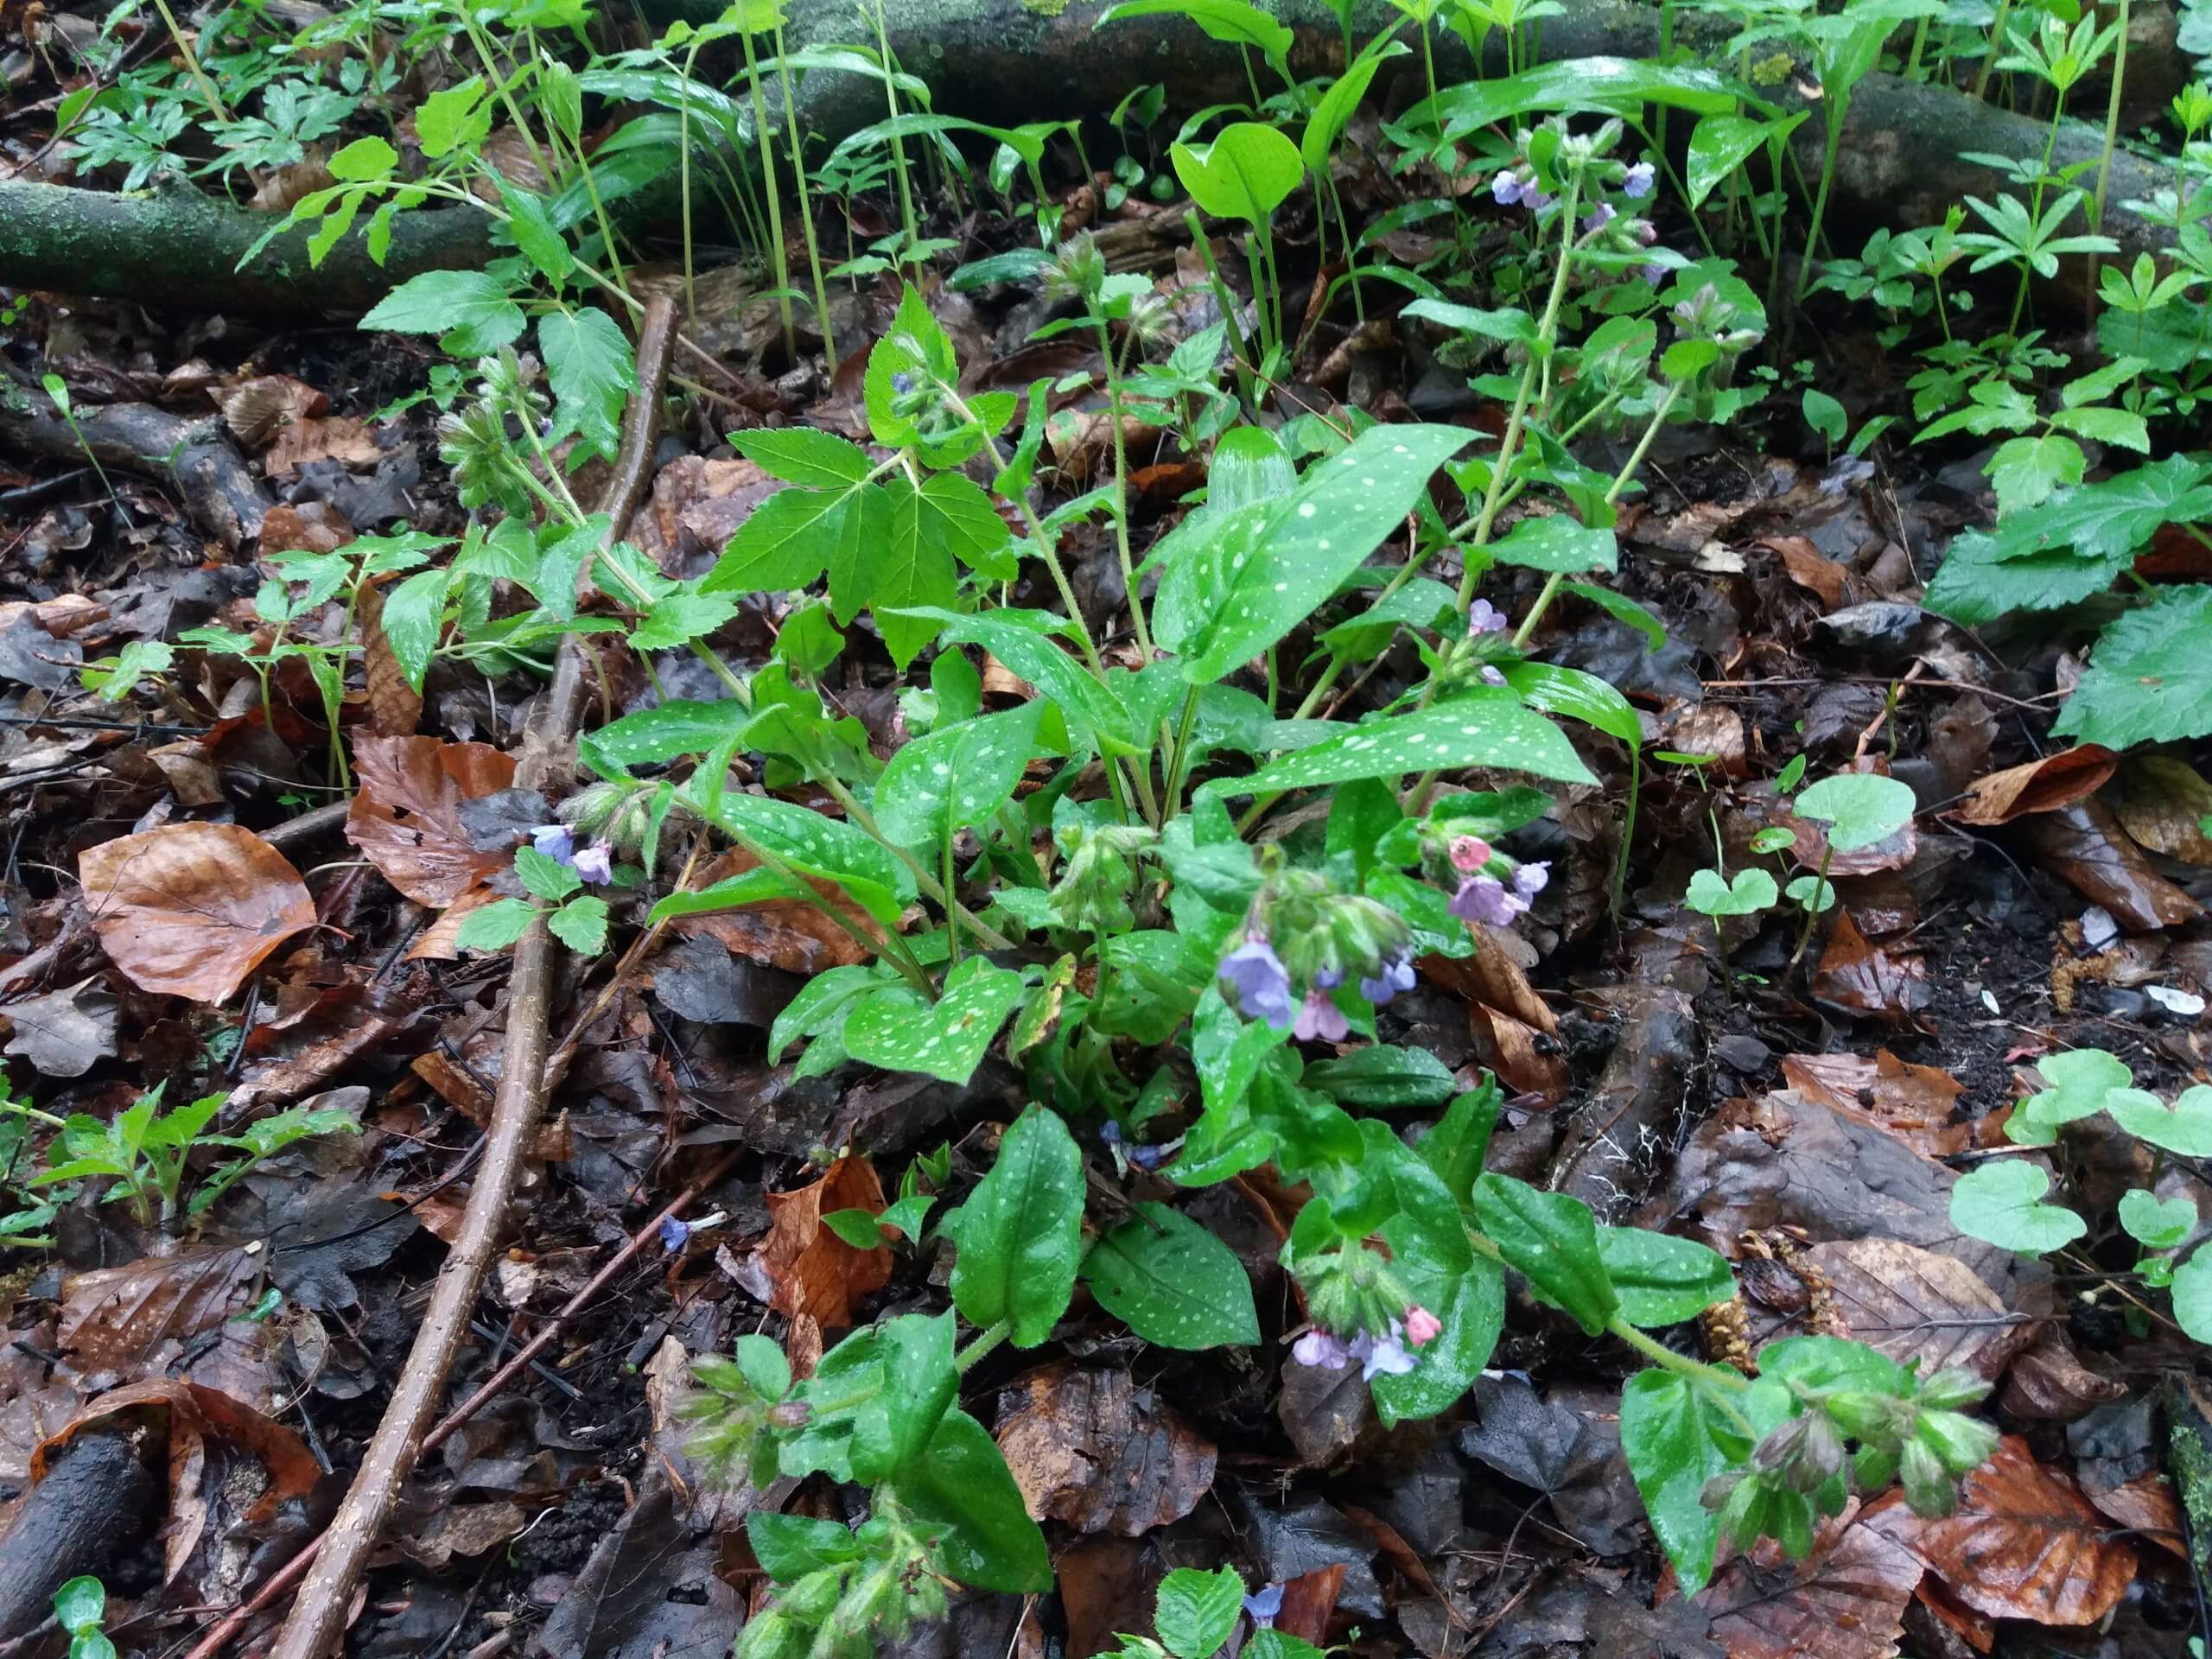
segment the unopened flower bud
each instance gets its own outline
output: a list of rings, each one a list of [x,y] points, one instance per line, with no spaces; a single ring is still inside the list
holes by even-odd
[[[1791,1466],[1800,1456],[1811,1420],[1804,1415],[1789,1420],[1772,1430],[1758,1442],[1752,1453],[1752,1462],[1763,1472],[1778,1472]]]
[[[1939,1454],[1923,1440],[1916,1438],[1906,1444],[1900,1457],[1899,1471],[1908,1503],[1914,1513],[1926,1519],[1948,1515],[1955,1507],[1957,1492]]]
[[[1991,1392],[1991,1383],[1977,1373],[1960,1366],[1937,1371],[1921,1383],[1918,1398],[1923,1404],[1933,1409],[1955,1411],[1979,1403]]]
[[[1916,1426],[1915,1444],[1925,1444],[1935,1452],[1950,1474],[1964,1476],[1984,1463],[1996,1451],[1999,1437],[1996,1431],[1987,1424],[1955,1411],[1932,1410],[1923,1412]]]
[[[778,1428],[798,1429],[805,1427],[810,1418],[812,1408],[806,1401],[791,1400],[779,1402],[770,1408],[767,1413],[768,1421]]]
[[[1902,1431],[1898,1421],[1899,1403],[1891,1396],[1873,1390],[1840,1390],[1827,1395],[1821,1403],[1821,1408],[1842,1432],[1854,1439],[1885,1443],[1892,1442]]]

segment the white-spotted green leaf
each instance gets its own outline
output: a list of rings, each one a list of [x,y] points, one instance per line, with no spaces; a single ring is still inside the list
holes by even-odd
[[[1032,684],[1058,709],[1071,730],[1090,738],[1109,755],[1140,753],[1127,710],[1111,691],[1045,631],[1002,616],[967,616],[943,607],[916,607],[906,613],[934,622],[946,644],[981,645],[1014,673]]]
[[[1289,496],[1179,525],[1154,556],[1165,569],[1155,606],[1156,631],[1163,645],[1181,656],[1183,675],[1189,683],[1212,683],[1278,642],[1334,592],[1384,539],[1402,527],[1441,463],[1471,440],[1471,434],[1452,426],[1415,425],[1373,427],[1341,454],[1316,463]]]
[[[1024,992],[1021,974],[971,956],[946,976],[944,994],[933,1005],[902,985],[874,993],[852,1010],[843,1026],[843,1041],[850,1058],[881,1069],[918,1072],[954,1084],[966,1084]]]
[[[981,1329],[1007,1321],[1014,1346],[1027,1348],[1045,1341],[1070,1302],[1082,1252],[1081,1224],[1085,1197],[1081,1154],[1062,1119],[1051,1109],[1033,1105],[1007,1130],[992,1167],[949,1225],[955,1233],[958,1248],[949,1289],[961,1314]]]
[[[1251,795],[1332,785],[1365,778],[1386,778],[1476,766],[1529,773],[1562,782],[1585,783],[1595,781],[1558,727],[1506,693],[1471,695],[1422,712],[1371,721],[1346,734],[1278,758],[1249,777],[1211,780],[1200,793]]]
[[[1234,1252],[1209,1230],[1164,1205],[1146,1201],[1134,1217],[1100,1237],[1083,1261],[1082,1275],[1100,1303],[1154,1345],[1186,1351],[1230,1344],[1255,1345],[1261,1338],[1249,1277]]]
[[[753,841],[804,872],[842,880],[850,876],[903,903],[912,901],[916,891],[912,871],[879,843],[857,828],[789,802],[731,791],[709,800],[696,778],[685,789],[689,804],[734,839]]]
[[[1614,571],[1618,567],[1618,542],[1612,529],[1587,527],[1565,513],[1523,518],[1488,550],[1497,561],[1565,575],[1576,575],[1592,570]]]
[[[1618,1296],[1621,1314],[1638,1327],[1662,1326],[1694,1319],[1707,1308],[1733,1298],[1738,1287],[1726,1259],[1698,1242],[1641,1229],[1600,1225],[1598,1230],[1599,1255]]]
[[[952,830],[980,825],[1010,797],[1030,758],[1044,705],[1033,700],[996,714],[971,718],[910,742],[895,753],[875,788],[875,811],[879,825],[893,842],[910,848],[938,845]]]

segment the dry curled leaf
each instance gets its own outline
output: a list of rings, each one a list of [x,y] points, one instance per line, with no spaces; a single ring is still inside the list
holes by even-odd
[[[2057,810],[2092,796],[2111,779],[2119,763],[2113,752],[2095,745],[2085,744],[1986,776],[1971,785],[1954,816],[1965,823],[1987,827],[2009,823],[2020,817]]]
[[[285,375],[263,375],[208,391],[233,436],[246,448],[257,448],[289,424],[322,416],[329,409],[327,395],[298,379]]]
[[[2049,868],[2095,905],[2101,906],[2129,932],[2146,932],[2196,920],[2203,914],[2203,907],[2185,891],[2157,872],[2143,852],[2127,836],[2116,816],[2099,801],[2088,800],[2033,817],[2023,825],[2030,847]]]
[[[864,1157],[839,1159],[821,1179],[802,1189],[766,1196],[772,1226],[758,1255],[775,1286],[772,1306],[789,1315],[808,1314],[825,1328],[844,1328],[853,1324],[852,1300],[888,1283],[893,1255],[886,1247],[856,1250],[820,1222],[823,1214],[855,1207],[874,1214],[885,1208],[884,1194],[873,1168]]]
[[[173,824],[95,845],[79,855],[79,873],[91,918],[111,961],[139,988],[210,1003],[226,1002],[260,963],[285,939],[317,922],[315,906],[297,871],[275,848],[241,825],[191,823]]]
[[[2187,763],[2164,755],[2132,756],[2122,772],[2117,813],[2129,836],[2144,847],[2195,865],[2212,865],[2212,837],[2202,826],[2212,815],[2212,785]]]
[[[1213,1445],[1123,1370],[1094,1370],[1063,1364],[1030,1373],[1001,1393],[997,1440],[1033,1518],[1058,1520],[1084,1534],[1109,1532],[1132,1537],[1180,1519],[1192,1510],[1212,1484],[1217,1453]]]
[[[868,960],[868,952],[851,933],[834,922],[815,904],[795,900],[768,900],[734,909],[679,918],[673,924],[674,931],[685,937],[709,937],[720,942],[732,955],[766,966],[808,976]],[[867,934],[880,935],[881,926],[831,881],[808,877],[823,899]],[[696,879],[695,887],[703,888],[744,873],[758,861],[742,849],[734,849],[718,858]]]
[[[481,743],[445,743],[430,737],[360,738],[354,747],[360,785],[347,817],[346,836],[402,895],[434,909],[449,906],[510,862],[509,849],[479,850],[460,821],[461,803],[507,788],[514,778],[513,757]]]
[[[295,421],[278,429],[264,458],[264,470],[270,477],[288,476],[303,464],[332,459],[349,467],[373,467],[382,457],[382,452],[363,423],[354,417],[338,416]]]
[[[1939,1518],[1920,1518],[1900,1503],[1870,1511],[1867,1523],[1899,1544],[1943,1580],[1960,1602],[1991,1617],[2022,1618],[2045,1624],[2076,1626],[2095,1624],[2117,1604],[2139,1569],[2135,1552],[2085,1498],[2072,1479],[2037,1463],[2023,1439],[2007,1435],[1989,1463],[1963,1478],[1956,1513]]]

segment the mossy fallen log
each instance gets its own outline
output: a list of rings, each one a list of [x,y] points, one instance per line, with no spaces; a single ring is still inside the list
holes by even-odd
[[[492,255],[486,220],[465,207],[400,215],[386,263],[372,262],[359,231],[341,238],[320,269],[309,268],[304,229],[281,235],[240,271],[237,263],[268,226],[266,216],[186,190],[131,197],[25,181],[0,181],[0,284],[198,308],[358,314],[397,283],[426,269],[479,267]],[[931,84],[935,109],[1000,124],[1104,113],[1132,86],[1158,81],[1184,107],[1246,97],[1246,62],[1236,48],[1212,41],[1185,18],[1164,15],[1095,27],[1103,5],[1087,0],[885,0],[891,45],[904,65]],[[1962,151],[2017,156],[2041,153],[2046,124],[1950,90],[1876,72],[1857,86],[1838,161],[1831,223],[1929,225],[1967,195],[1995,196],[2005,182],[1994,169],[1963,160]],[[1541,23],[1538,58],[1651,57],[1661,49],[1658,11],[1597,0]],[[880,82],[824,70],[807,74],[799,92],[806,129],[832,142],[885,115]],[[2105,226],[2127,256],[2164,249],[2166,233],[2123,206],[2172,182],[2164,170],[2126,151],[2114,156]],[[1346,55],[1338,19],[1325,0],[1258,0],[1294,31],[1288,61],[1300,77],[1339,71]],[[815,0],[796,10],[786,39],[791,48],[874,40],[873,0]],[[2053,159],[2062,164],[2101,154],[2101,128],[2071,120],[2061,126]],[[2169,84],[2177,54],[2151,38],[2129,79],[2139,90]],[[1440,80],[1465,79],[1478,68],[1458,35],[1440,28],[1433,37]],[[1713,46],[1728,34],[1726,20],[1687,10],[1676,18],[1676,46]],[[723,0],[644,0],[649,16],[718,16]],[[1364,41],[1396,15],[1385,0],[1358,0],[1353,37]],[[1798,161],[1810,178],[1821,167],[1821,121],[1800,125]],[[1419,54],[1398,60],[1377,94],[1407,100]],[[1503,71],[1503,43],[1491,40],[1482,73]]]

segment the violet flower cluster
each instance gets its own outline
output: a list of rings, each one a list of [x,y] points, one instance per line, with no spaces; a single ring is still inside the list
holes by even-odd
[[[1349,982],[1373,1005],[1381,1007],[1415,985],[1410,930],[1397,914],[1369,898],[1337,892],[1326,876],[1310,870],[1282,871],[1255,899],[1239,941],[1222,960],[1217,971],[1224,995],[1248,1018],[1262,1020],[1278,1029],[1288,1028],[1298,1040],[1339,1041],[1350,1034],[1349,1020],[1333,995]]]
[[[612,880],[613,849],[612,843],[601,838],[580,849],[575,846],[574,831],[568,823],[554,823],[535,826],[529,831],[534,849],[542,855],[574,870],[581,880],[589,885],[605,885]]]
[[[1414,1351],[1441,1334],[1441,1321],[1417,1303],[1408,1307],[1403,1319],[1390,1319],[1382,1335],[1361,1329],[1346,1340],[1318,1327],[1308,1330],[1293,1346],[1293,1357],[1300,1364],[1336,1371],[1356,1361],[1361,1366],[1363,1382],[1371,1382],[1377,1375],[1402,1376],[1414,1371],[1419,1360]]]
[[[1491,873],[1491,866],[1502,861],[1482,837],[1470,835],[1453,837],[1447,854],[1452,867],[1463,878],[1447,907],[1451,914],[1471,924],[1478,922],[1504,927],[1531,908],[1533,899],[1548,884],[1548,861],[1521,862],[1503,878]]]

